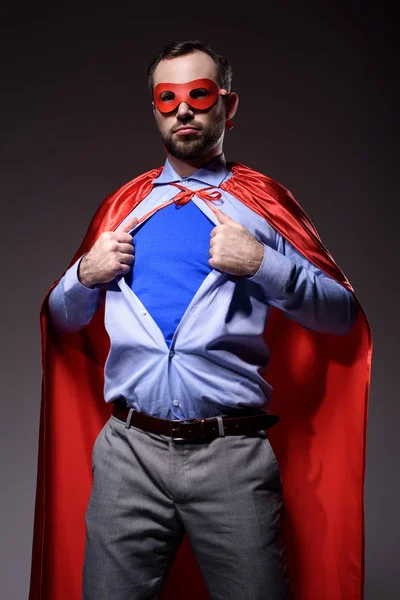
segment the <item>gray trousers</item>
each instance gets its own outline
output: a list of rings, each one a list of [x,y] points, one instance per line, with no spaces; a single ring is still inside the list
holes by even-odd
[[[146,432],[134,427],[127,429],[123,423],[112,415],[95,441],[93,452],[93,486],[86,514],[86,541],[83,574],[83,600],[157,600],[183,535],[186,532],[203,576],[211,600],[286,600],[290,598],[286,558],[283,537],[283,518],[282,485],[278,464],[266,435],[262,430],[254,436],[226,436],[207,442],[178,443],[166,436]]]

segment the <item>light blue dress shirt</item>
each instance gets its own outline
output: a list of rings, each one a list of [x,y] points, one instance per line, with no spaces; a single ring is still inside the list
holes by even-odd
[[[134,409],[158,417],[172,419],[208,418],[221,414],[234,414],[238,408],[253,407],[268,412],[273,389],[263,378],[271,356],[263,335],[272,307],[277,307],[289,318],[309,329],[341,335],[349,333],[355,319],[355,304],[352,294],[312,264],[262,218],[229,193],[219,190],[223,196],[215,204],[226,214],[249,230],[264,246],[263,260],[255,276],[237,278],[214,269],[205,277],[182,317],[168,346],[160,329],[147,309],[128,285],[122,275],[107,285],[105,308],[105,327],[110,339],[110,349],[105,366],[104,396],[107,403],[121,397]],[[89,323],[99,304],[99,289],[89,289],[81,284],[77,275],[80,258],[68,270],[50,295],[49,305],[53,326],[61,334],[77,331]],[[121,223],[134,216],[141,217],[149,211],[174,197],[179,190],[169,183],[176,182],[194,191],[211,185],[217,189],[231,174],[226,165],[225,156],[221,155],[186,178],[181,178],[167,161],[151,192]],[[220,223],[204,201],[195,196],[191,200],[216,226]]]

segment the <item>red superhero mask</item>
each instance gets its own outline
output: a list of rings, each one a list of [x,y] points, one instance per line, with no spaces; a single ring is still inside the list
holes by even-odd
[[[181,102],[185,102],[193,109],[206,110],[215,104],[220,94],[225,95],[229,93],[226,90],[220,89],[214,81],[206,78],[201,78],[185,83],[180,84],[174,83],[160,83],[155,87],[153,97],[158,110],[163,113],[168,113],[173,111],[178,107]]]

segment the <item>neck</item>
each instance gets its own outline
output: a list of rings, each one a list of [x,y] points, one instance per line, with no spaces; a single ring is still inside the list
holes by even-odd
[[[167,156],[170,163],[174,170],[182,177],[188,177],[204,165],[211,161],[214,158],[222,153],[222,146],[219,145],[207,153],[201,156],[189,160],[179,159],[173,156],[167,151]]]

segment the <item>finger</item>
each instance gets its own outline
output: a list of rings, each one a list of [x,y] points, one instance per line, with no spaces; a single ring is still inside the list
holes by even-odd
[[[220,226],[217,226],[213,228],[210,233],[210,238],[211,238],[215,237],[220,230]]]
[[[118,262],[123,265],[132,265],[134,261],[134,256],[131,254],[120,254],[118,258]]]
[[[229,217],[219,209],[217,209],[215,213],[220,223],[225,224],[223,223],[228,223],[233,220]]]
[[[138,219],[137,217],[133,217],[127,221],[123,226],[119,228],[120,231],[128,233],[138,224]]]
[[[215,213],[218,219],[221,224],[236,225],[240,225],[219,209],[217,209]]]
[[[131,234],[118,230],[117,232],[116,230],[116,239],[118,243],[122,243],[131,244],[133,239]]]
[[[124,264],[120,264],[120,271],[119,269],[120,274],[124,275],[128,274],[131,270],[131,265]]]
[[[132,243],[119,243],[118,246],[118,251],[123,254],[134,254],[134,247]]]

